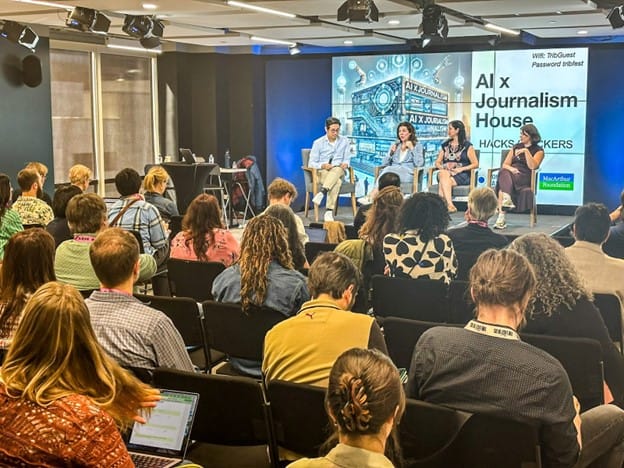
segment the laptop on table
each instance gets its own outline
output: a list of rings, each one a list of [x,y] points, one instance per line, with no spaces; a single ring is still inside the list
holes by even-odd
[[[151,467],[158,468],[164,468],[176,466],[185,458],[199,398],[199,394],[179,391],[167,390],[162,389],[161,394],[161,399],[153,410],[146,424],[135,423],[132,429],[125,439],[127,448],[134,463],[137,468]]]

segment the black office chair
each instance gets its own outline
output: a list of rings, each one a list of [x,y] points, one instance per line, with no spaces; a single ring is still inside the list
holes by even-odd
[[[475,317],[475,305],[470,295],[470,287],[468,281],[452,280],[449,286],[449,302],[450,310],[449,323],[466,324]]]
[[[480,253],[455,251],[456,255],[458,264],[458,268],[455,280],[467,281],[468,279],[469,272],[472,267],[476,262],[480,254]]]
[[[594,293],[594,305],[598,308],[609,333],[611,340],[617,344],[621,352],[624,354],[624,343],[622,333],[622,308],[620,300],[618,296],[614,294]]]
[[[221,262],[205,262],[174,259],[169,259],[167,264],[169,284],[172,295],[192,298],[199,302],[213,299],[212,292],[212,286],[214,279],[226,268]]]
[[[304,245],[305,255],[307,260],[311,264],[314,260],[320,253],[334,250],[337,244],[333,243],[319,242],[308,242]]]

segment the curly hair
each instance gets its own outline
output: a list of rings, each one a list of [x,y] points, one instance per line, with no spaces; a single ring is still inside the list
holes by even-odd
[[[184,240],[187,248],[192,241],[194,254],[199,261],[208,261],[206,254],[208,247],[214,243],[214,229],[218,229],[223,228],[222,220],[222,215],[218,201],[215,196],[207,194],[199,194],[190,204],[182,221],[182,228],[184,231]]]
[[[380,190],[374,200],[371,208],[366,214],[366,220],[359,232],[359,237],[367,241],[373,248],[382,249],[384,237],[390,233],[396,232],[398,225],[398,216],[399,210],[403,202],[403,196],[399,187],[389,186]]]
[[[289,269],[294,269],[292,258],[288,244],[286,230],[281,221],[271,216],[261,215],[252,219],[244,230],[241,241],[241,255],[238,262],[241,279],[241,303],[243,311],[248,312],[252,306],[262,306],[267,297],[268,283],[268,272],[271,262],[275,261],[283,267]]]
[[[559,306],[564,305],[569,309],[573,308],[578,300],[584,298],[592,301],[592,295],[566,255],[564,249],[557,241],[543,233],[529,233],[519,237],[512,242],[509,248],[525,256],[533,268],[538,279],[535,291],[527,308],[527,315],[531,317],[542,315],[551,316]]]
[[[417,230],[418,234],[423,242],[428,242],[436,237],[447,229],[450,219],[445,201],[437,194],[425,192],[420,192],[414,194],[402,204],[399,214],[399,230],[401,234],[405,234],[408,230]]]
[[[295,269],[301,270],[307,262],[304,251],[304,247],[299,236],[295,216],[296,216],[290,207],[280,204],[275,204],[270,206],[266,209],[264,214],[275,217],[281,221],[286,229],[289,248],[290,249]]]

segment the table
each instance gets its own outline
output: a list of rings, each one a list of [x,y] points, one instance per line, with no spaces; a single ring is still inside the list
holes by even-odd
[[[173,182],[176,194],[176,202],[180,214],[183,215],[191,202],[196,196],[204,192],[204,187],[208,178],[212,175],[218,175],[219,166],[217,164],[203,163],[188,164],[188,163],[173,162],[171,163],[162,163],[162,167],[166,170]]]

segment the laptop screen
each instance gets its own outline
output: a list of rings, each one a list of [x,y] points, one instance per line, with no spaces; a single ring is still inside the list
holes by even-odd
[[[322,243],[326,242],[327,231],[324,229],[305,227],[305,231],[309,238],[310,242],[315,242]]]
[[[184,456],[188,443],[198,402],[199,394],[167,390],[161,390],[161,399],[153,410],[146,424],[142,424],[135,422],[128,440],[127,444],[128,450],[159,455]]]

